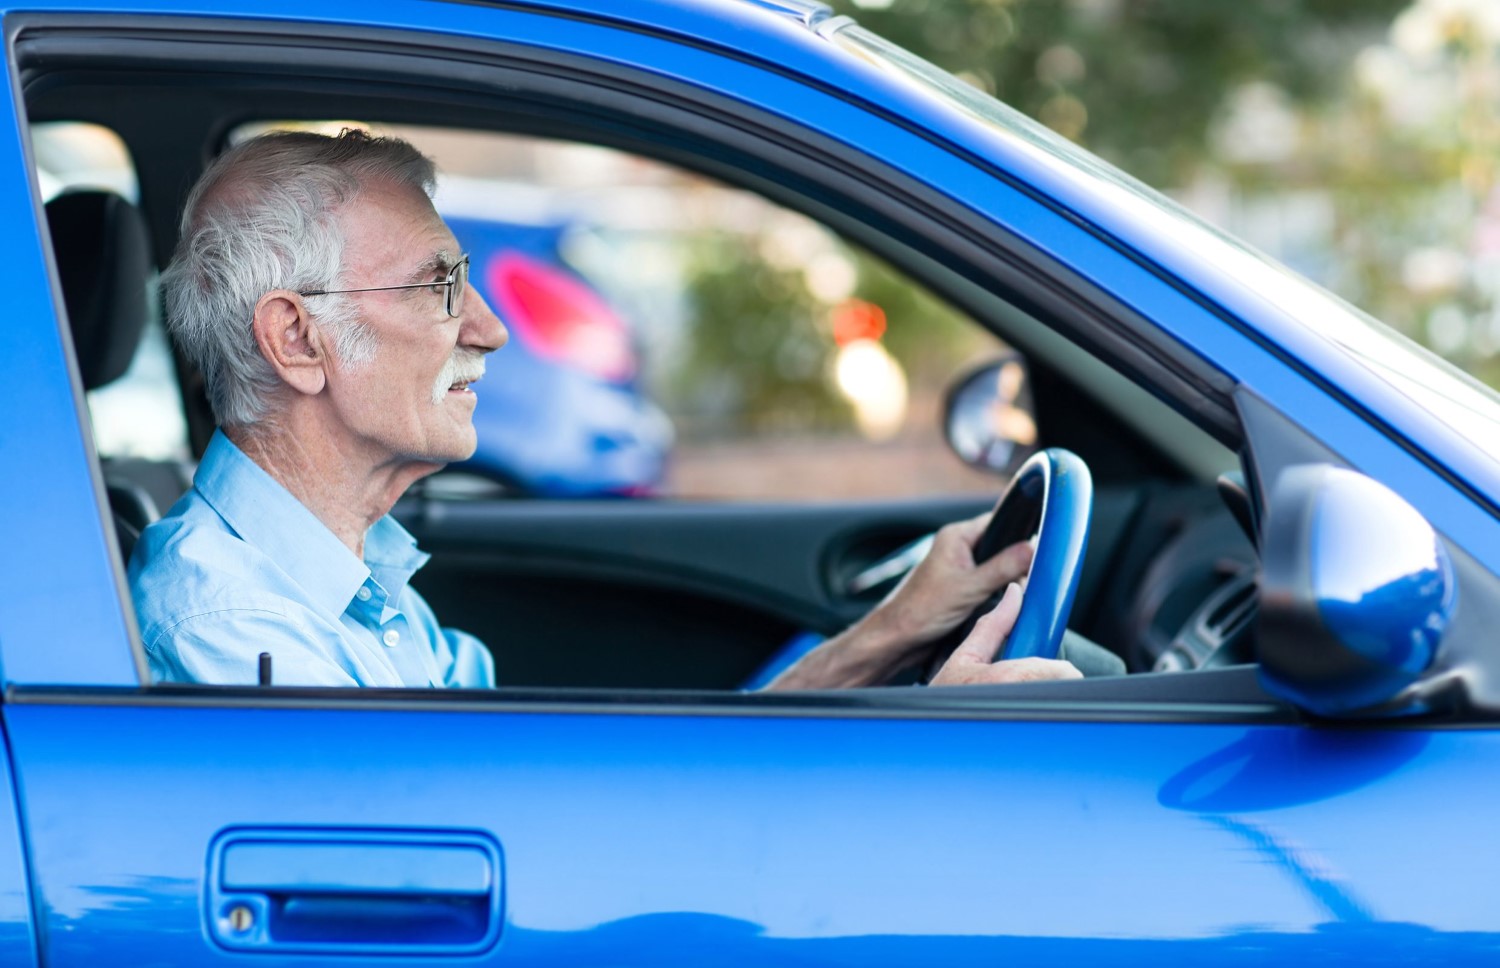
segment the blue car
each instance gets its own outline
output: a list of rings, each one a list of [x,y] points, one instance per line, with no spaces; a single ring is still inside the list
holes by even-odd
[[[1500,860],[1487,812],[1500,794],[1500,398],[1341,302],[1208,228],[1139,184],[845,19],[805,0],[389,0],[38,0],[4,10],[8,96],[0,110],[0,212],[3,216],[0,473],[0,721],[0,963],[11,965],[994,965],[1489,964],[1500,958],[1500,920],[1487,887]],[[1013,473],[993,540],[1034,539],[1037,558],[1009,653],[1076,656],[1089,678],[1019,685],[775,693],[740,691],[798,633],[833,634],[867,611],[943,523],[983,511],[999,496],[783,503],[447,499],[415,494],[397,512],[434,558],[417,581],[443,622],[475,632],[494,653],[501,689],[451,692],[155,685],[150,680],[122,570],[135,530],[155,513],[127,462],[96,454],[83,393],[115,376],[142,326],[136,295],[174,245],[183,193],[237,124],[345,118],[525,135],[607,147],[710,176],[803,214],[918,280],[1024,356],[1037,452]],[[30,126],[83,121],[115,131],[136,163],[138,207],[104,192],[70,192],[43,208]],[[950,435],[976,463],[1014,452],[1015,356],[954,386]],[[178,363],[190,433],[200,447],[208,430],[196,374]]]
[[[565,265],[558,250],[566,225],[530,225],[450,215],[446,220],[472,261],[472,281],[505,321],[511,337],[505,352],[489,358],[486,405],[475,412],[478,452],[457,468],[499,482],[515,493],[556,497],[647,496],[659,491],[672,438],[671,423],[640,387],[638,357],[625,321],[592,286]]]

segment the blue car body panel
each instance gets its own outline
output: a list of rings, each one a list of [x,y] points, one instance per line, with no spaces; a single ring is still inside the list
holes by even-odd
[[[993,964],[1009,960],[1110,965],[1263,963],[1274,958],[1481,964],[1500,956],[1500,936],[1487,885],[1500,842],[1475,836],[1474,806],[1495,800],[1500,738],[1491,728],[1314,729],[1255,709],[1215,708],[1216,722],[1130,722],[1139,710],[1023,707],[931,719],[706,703],[670,709],[579,701],[558,707],[465,695],[428,700],[143,690],[107,516],[33,200],[14,78],[0,120],[0,274],[11,311],[0,337],[8,404],[0,413],[0,528],[10,539],[0,551],[0,671],[13,692],[3,711],[18,793],[0,787],[0,961],[33,962],[33,926],[49,964],[357,964],[378,950],[387,964]],[[928,99],[909,83],[831,47],[804,5],[632,2],[371,5],[341,0],[204,3],[49,0],[25,10],[211,17],[375,27],[440,41],[446,35],[605,61],[746,104],[854,148],[938,191],[1099,286],[1372,477],[1389,483],[1482,567],[1500,572],[1500,523],[1480,496],[1500,494],[1490,463],[1399,392],[1191,244],[1155,233],[1120,187],[1057,168],[1015,134]],[[271,905],[293,903],[305,874],[224,881],[214,846],[246,829],[277,847],[253,854],[262,863],[304,863],[283,841],[379,847],[493,844],[494,932],[456,935],[455,947],[284,948],[276,960],[235,947],[230,908],[248,884]],[[312,893],[324,898],[368,895],[362,860]],[[33,904],[23,877],[14,803],[20,802]],[[332,932],[342,914],[308,915]],[[1454,877],[1455,856],[1474,876]]]
[[[38,965],[37,939],[34,927],[34,910],[28,870],[28,859],[18,811],[18,801],[7,742],[4,759],[0,761],[0,964],[20,966]]]
[[[0,524],[14,539],[0,554],[0,572],[8,588],[0,600],[0,672],[7,682],[55,681],[110,685],[137,685],[140,673],[130,651],[117,648],[134,626],[112,543],[107,538],[104,494],[91,473],[91,442],[80,419],[84,406],[66,328],[57,326],[61,296],[47,280],[54,277],[38,230],[40,207],[18,188],[33,185],[17,118],[13,76],[12,97],[0,102],[0,175],[8,189],[0,192],[0,221],[7,229],[0,243],[0,280],[7,288],[7,308],[22,325],[0,327],[0,356],[5,370],[6,404],[0,414],[0,449],[7,457],[6,473],[0,475]],[[49,468],[46,484],[18,470],[22,456],[28,465]]]
[[[914,964],[986,965],[1012,961],[1111,965],[1252,963],[1335,954],[1354,963],[1478,963],[1500,954],[1490,898],[1430,859],[1458,854],[1477,872],[1500,864],[1500,841],[1470,838],[1470,805],[1500,794],[1500,779],[1471,765],[1500,754],[1494,733],[1429,730],[1342,732],[1279,726],[963,721],[631,713],[565,715],[432,704],[393,712],[333,703],[317,709],[27,705],[7,709],[35,827],[31,856],[44,906],[51,966],[88,965],[105,949],[122,963],[237,965],[245,955],[219,949],[206,938],[203,892],[211,843],[228,824],[342,837],[349,831],[489,831],[505,854],[504,924],[482,963],[515,965]],[[443,955],[407,955],[401,964],[444,964]],[[1420,837],[1392,820],[1422,814]]]

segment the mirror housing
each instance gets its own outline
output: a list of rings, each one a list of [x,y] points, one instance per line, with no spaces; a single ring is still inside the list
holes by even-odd
[[[1457,605],[1457,583],[1451,559],[1433,528],[1410,504],[1382,484],[1354,471],[1322,463],[1290,466],[1280,474],[1270,496],[1261,535],[1260,608],[1258,638],[1261,680],[1267,691],[1319,716],[1337,717],[1372,711],[1387,715],[1422,711],[1397,699],[1431,667]]]
[[[1038,437],[1030,388],[1030,376],[1023,358],[1017,353],[1012,352],[965,375],[952,386],[945,401],[944,421],[947,441],[959,458],[971,466],[1004,475],[1012,474],[1036,451]]]

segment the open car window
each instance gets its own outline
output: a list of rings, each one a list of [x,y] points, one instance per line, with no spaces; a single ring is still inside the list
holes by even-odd
[[[1213,475],[1237,465],[1222,426],[1200,427],[1066,332],[1084,324],[1082,312],[996,297],[907,237],[881,235],[858,211],[836,211],[827,191],[765,192],[764,172],[672,151],[672,164],[643,153],[507,129],[389,123],[376,111],[357,122],[300,121],[295,126],[325,131],[356,123],[405,137],[437,160],[443,175],[434,201],[473,259],[473,280],[510,326],[512,344],[494,356],[480,392],[480,451],[472,461],[416,489],[395,513],[434,557],[414,582],[443,623],[474,633],[492,653],[504,689],[716,692],[730,696],[763,680],[767,667],[852,625],[900,581],[899,562],[942,525],[986,511],[1006,479],[965,466],[943,440],[943,405],[968,374],[990,360],[1020,365],[1025,387],[1008,391],[1007,430],[1014,453],[995,462],[1009,471],[1032,449],[1062,445],[1084,456],[1098,484],[1092,538],[1071,627],[1138,673],[1152,672],[1205,601],[1253,569],[1253,556],[1213,487]],[[164,252],[181,194],[146,189],[140,203]],[[203,153],[287,122],[249,121],[225,129],[218,118],[200,118]],[[203,401],[188,374],[189,423],[202,438]],[[180,155],[175,184],[196,178],[202,159]],[[295,84],[259,108],[266,118],[296,97]],[[418,96],[390,115],[430,113]],[[514,501],[518,494],[566,501]]]

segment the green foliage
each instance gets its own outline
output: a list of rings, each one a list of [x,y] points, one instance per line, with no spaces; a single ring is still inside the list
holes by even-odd
[[[886,314],[887,328],[883,341],[887,349],[900,363],[914,385],[943,386],[963,364],[986,350],[998,350],[997,340],[986,335],[967,317],[940,301],[880,260],[862,253],[853,254],[858,273],[857,297],[881,307]]]
[[[1210,129],[1229,92],[1251,79],[1272,82],[1300,104],[1324,100],[1339,92],[1348,60],[1330,56],[1330,48],[1360,35],[1378,35],[1408,0],[1258,0],[1249,3],[1218,0],[896,0],[886,9],[864,9],[850,0],[832,0],[832,6],[883,36],[975,84],[1155,186],[1181,185],[1210,152]]]
[[[1403,67],[1395,86],[1433,82],[1452,93],[1415,121],[1394,122],[1390,92],[1379,98],[1360,84],[1356,60],[1377,49],[1396,62],[1407,56],[1385,44],[1397,16],[1433,15],[1433,0],[945,0],[893,0],[887,8],[863,8],[851,0],[829,0],[836,10],[1005,101],[1153,185],[1178,190],[1208,180],[1225,187],[1235,212],[1305,219],[1309,208],[1327,211],[1325,223],[1278,255],[1378,317],[1429,343],[1486,380],[1500,380],[1500,284],[1476,257],[1471,243],[1500,168],[1500,122],[1495,121],[1500,55],[1483,32],[1446,19],[1434,50]],[[726,235],[698,243],[690,299],[698,318],[672,388],[682,411],[716,433],[847,429],[853,416],[830,378],[834,350],[826,306],[812,296],[801,268],[768,264],[753,236]],[[976,326],[871,257],[847,252],[858,273],[854,294],[885,309],[888,327],[883,341],[916,386],[940,385],[989,342]],[[1246,90],[1268,97],[1284,125],[1282,151],[1266,152],[1257,129],[1227,126]],[[1414,252],[1465,264],[1442,285],[1412,285]],[[1491,228],[1500,237],[1499,199]]]
[[[686,437],[775,432],[805,432],[847,427],[851,422],[850,411],[828,377],[828,362],[834,345],[820,306],[809,293],[800,271],[772,266],[761,256],[751,237],[725,234],[695,239],[688,295],[691,308],[686,351],[666,389],[669,407],[677,415],[678,430]]]
[[[830,377],[836,353],[829,316],[834,308],[812,295],[801,267],[779,267],[766,260],[752,235],[721,234],[694,239],[688,296],[690,305],[687,347],[665,389],[670,409],[679,415],[679,429],[686,437],[718,437],[741,434],[842,432],[853,427],[853,411]],[[855,275],[853,297],[880,306],[887,318],[882,343],[901,365],[912,384],[941,388],[968,361],[998,344],[970,321],[879,259],[834,243],[834,251],[852,265]]]
[[[867,9],[852,0],[828,0],[840,12],[996,96],[1152,185],[1171,190],[1212,182],[1227,197],[1230,231],[1255,236],[1254,227],[1232,223],[1273,214],[1294,221],[1326,208],[1325,224],[1286,241],[1277,230],[1261,242],[1295,267],[1494,385],[1500,381],[1500,282],[1495,278],[1500,218],[1500,16],[1483,0],[1301,0],[894,0],[882,9]],[[1227,125],[1251,89],[1270,102],[1283,127],[1276,150],[1265,151],[1264,130]]]

